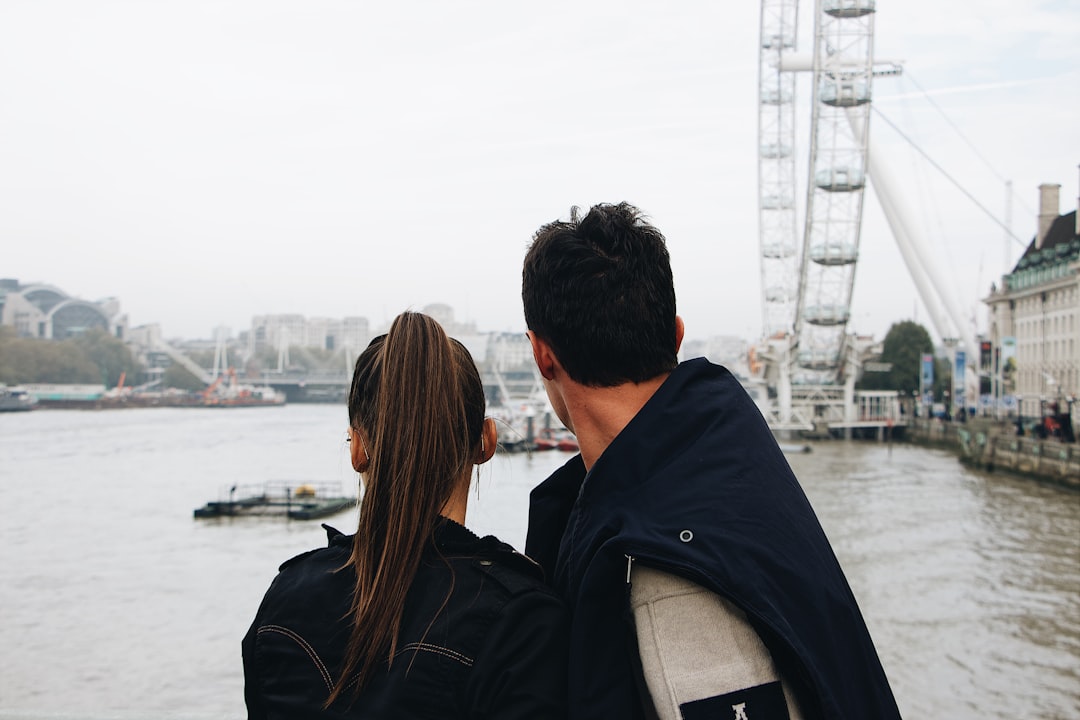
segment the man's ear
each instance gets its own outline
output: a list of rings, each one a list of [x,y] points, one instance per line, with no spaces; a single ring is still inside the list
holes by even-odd
[[[675,351],[676,355],[679,353],[684,336],[685,330],[684,322],[680,316],[676,314],[675,321]]]
[[[547,380],[552,380],[555,376],[555,367],[558,362],[553,351],[548,343],[531,331],[527,331],[527,335],[531,344],[533,352],[534,360],[543,378]]]

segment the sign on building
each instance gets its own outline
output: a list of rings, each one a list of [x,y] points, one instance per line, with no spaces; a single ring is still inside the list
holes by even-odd
[[[964,350],[957,350],[955,355],[954,378],[954,391],[955,405],[961,408],[966,407],[965,398],[965,385],[966,355]]]

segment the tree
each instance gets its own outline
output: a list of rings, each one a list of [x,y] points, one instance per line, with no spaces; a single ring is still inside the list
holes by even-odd
[[[95,328],[72,340],[84,356],[88,358],[100,371],[100,379],[108,387],[114,387],[119,383],[120,375],[124,375],[127,383],[134,384],[142,370],[132,355],[129,349],[122,341],[103,331]]]
[[[919,389],[922,354],[933,353],[933,343],[927,330],[921,325],[912,321],[902,321],[891,326],[884,339],[880,362],[891,364],[891,369],[887,372],[864,374],[859,384],[861,389],[882,389],[899,391],[902,397],[908,397]]]
[[[174,388],[191,391],[198,391],[202,390],[206,387],[204,383],[188,370],[181,365],[175,363],[166,368],[162,376],[162,382],[164,386]]]
[[[8,384],[35,383],[91,383],[100,381],[100,374],[91,361],[69,342],[61,342],[19,337],[8,328],[0,328],[0,378],[0,382]]]
[[[78,338],[60,341],[19,337],[9,328],[0,328],[0,382],[9,384],[32,383],[101,383],[111,386],[116,385],[121,372],[125,372],[130,380],[134,381],[141,370],[127,347],[119,340],[99,330],[93,330]]]

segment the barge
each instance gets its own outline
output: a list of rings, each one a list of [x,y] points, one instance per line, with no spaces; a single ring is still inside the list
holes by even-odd
[[[194,509],[194,518],[211,518],[245,516],[282,516],[296,520],[307,520],[325,517],[357,505],[357,497],[342,495],[339,487],[330,484],[279,481],[257,486],[230,486],[223,499],[207,502],[203,507]]]

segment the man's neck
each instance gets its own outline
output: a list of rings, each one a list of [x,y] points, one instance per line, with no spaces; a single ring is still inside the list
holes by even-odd
[[[664,374],[640,383],[626,383],[618,386],[598,388],[575,385],[565,393],[567,411],[580,447],[582,458],[586,469],[590,469],[611,443],[633,419],[666,380],[669,374]]]

